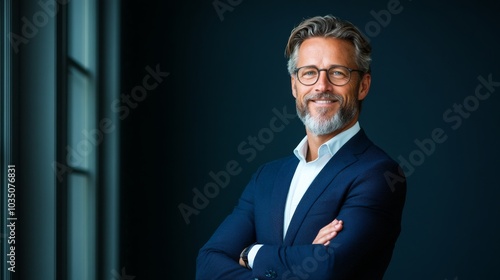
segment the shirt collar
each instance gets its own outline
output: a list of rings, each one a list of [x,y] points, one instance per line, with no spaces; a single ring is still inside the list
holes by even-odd
[[[318,158],[320,158],[326,154],[327,154],[332,158],[338,150],[350,139],[357,133],[360,131],[360,126],[358,121],[352,127],[340,133],[321,145],[318,150]],[[301,161],[305,161],[306,156],[308,147],[307,143],[307,136],[305,136],[293,151],[296,157]]]

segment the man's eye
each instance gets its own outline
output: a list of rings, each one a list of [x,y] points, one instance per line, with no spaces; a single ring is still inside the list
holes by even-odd
[[[307,70],[309,71],[305,71],[302,76],[313,76],[317,75],[316,71],[312,70]]]
[[[331,74],[333,77],[342,78],[340,77],[344,77],[347,75],[344,72],[340,71],[332,71]]]

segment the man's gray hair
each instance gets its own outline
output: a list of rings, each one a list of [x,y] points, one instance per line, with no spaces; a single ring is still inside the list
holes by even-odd
[[[358,69],[368,73],[370,72],[371,54],[371,46],[367,39],[363,35],[358,28],[348,21],[329,15],[324,16],[318,16],[306,19],[293,29],[290,36],[285,50],[285,54],[288,59],[287,67],[290,74],[293,74],[297,66],[298,52],[300,46],[304,40],[314,37],[331,37],[346,40],[352,43],[355,49],[355,59]]]

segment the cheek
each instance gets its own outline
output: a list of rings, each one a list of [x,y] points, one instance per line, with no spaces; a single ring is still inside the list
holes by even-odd
[[[348,106],[352,104],[356,104],[358,101],[358,87],[348,87],[350,88],[345,88],[346,90],[345,92],[341,93],[344,98],[344,106]]]
[[[302,89],[299,87],[295,86],[293,93],[295,98],[298,103],[304,103],[305,96],[307,95],[307,92],[304,91],[304,89]]]

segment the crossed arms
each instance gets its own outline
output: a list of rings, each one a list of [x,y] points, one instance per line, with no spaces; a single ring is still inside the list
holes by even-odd
[[[330,240],[334,238],[337,234],[339,232],[342,230],[343,222],[336,219],[321,229],[316,237],[313,241],[312,244],[322,244],[326,246],[330,244]],[[246,265],[242,258],[240,256],[239,263],[242,267],[246,267]],[[246,250],[248,247],[242,250],[242,252]]]
[[[397,167],[391,164],[383,164],[352,176],[340,176],[339,180],[346,183],[345,189],[340,190],[342,199],[333,203],[329,199],[338,199],[338,187],[327,188],[327,190],[309,211],[310,215],[302,223],[301,230],[293,244],[284,244],[273,239],[269,233],[272,227],[270,222],[261,223],[271,214],[262,210],[269,202],[262,193],[264,188],[255,175],[242,195],[236,208],[224,221],[210,239],[200,251],[197,261],[197,279],[286,279],[291,280],[306,279],[381,279],[390,260],[395,243],[400,231],[400,219],[406,191],[406,184],[403,180],[393,182],[390,188],[384,174],[389,171],[399,175]],[[254,260],[252,269],[245,268],[239,256],[243,249],[256,242],[263,245],[259,250]],[[319,229],[319,224],[324,225]]]

